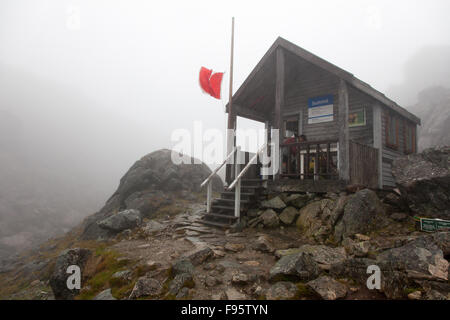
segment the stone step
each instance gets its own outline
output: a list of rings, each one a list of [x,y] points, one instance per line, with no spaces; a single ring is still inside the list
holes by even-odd
[[[237,217],[231,215],[221,214],[210,213],[203,216],[206,218],[215,218],[227,220],[231,220],[233,221],[237,219]]]
[[[228,229],[230,226],[231,225],[227,223],[211,222],[213,221],[203,220],[202,221],[201,223],[208,226],[219,227],[217,228]]]

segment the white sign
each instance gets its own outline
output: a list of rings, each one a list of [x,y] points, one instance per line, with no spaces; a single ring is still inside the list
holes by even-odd
[[[308,124],[322,123],[332,121],[334,120],[333,113],[333,95],[328,95],[324,96],[313,98],[308,99]]]

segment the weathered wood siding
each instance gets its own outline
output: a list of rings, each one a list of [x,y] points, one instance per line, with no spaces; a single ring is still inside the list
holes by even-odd
[[[301,115],[301,122],[299,126],[309,141],[335,139],[339,134],[339,116],[338,111],[339,99],[338,92],[340,78],[313,64],[298,58],[286,52],[286,62],[290,67],[286,68],[285,97],[281,110],[284,118],[296,115]],[[394,113],[388,107],[380,103],[372,97],[356,88],[348,84],[348,97],[349,113],[359,109],[364,108],[366,115],[366,125],[349,128],[349,140],[368,146],[373,147],[375,142],[374,133],[380,130],[374,130],[374,115],[373,106],[376,104],[380,105],[382,118],[381,122],[381,142],[382,148],[379,162],[378,158],[376,171],[379,175],[378,179],[382,180],[383,187],[395,187],[395,181],[392,175],[392,162],[396,157],[404,155],[405,146],[404,135],[405,118],[399,114],[393,113],[400,119],[398,131],[399,141],[397,149],[393,149],[386,145],[386,116],[388,112]],[[334,99],[333,121],[315,124],[308,124],[308,99],[332,94]]]
[[[289,114],[302,113],[302,124],[303,132],[309,141],[335,139],[338,134],[338,96],[339,78],[308,62],[299,60],[298,67],[288,72],[295,72],[293,79],[293,83],[286,84],[285,99],[285,103],[283,109],[283,114]],[[334,112],[333,121],[315,124],[308,124],[308,99],[329,94],[333,95],[334,103],[333,114]]]
[[[379,150],[367,145],[362,144],[355,142],[350,142],[349,146],[350,162],[350,183],[352,184],[363,185],[372,188],[378,188],[378,154]]]
[[[385,107],[383,107],[382,118],[382,142],[383,148],[382,155],[383,165],[382,163],[383,175],[383,187],[395,187],[395,180],[392,174],[392,163],[395,158],[400,156],[405,155],[405,138],[404,134],[405,126],[405,118],[397,114],[390,111]],[[398,148],[393,148],[387,145],[386,131],[387,123],[387,118],[390,113],[395,116],[401,121],[398,121]]]
[[[349,135],[351,141],[355,141],[362,144],[373,146],[373,113],[372,106],[374,103],[374,99],[358,90],[350,86],[349,87],[349,114],[359,109],[364,109],[366,114],[366,125],[354,127],[349,127]]]

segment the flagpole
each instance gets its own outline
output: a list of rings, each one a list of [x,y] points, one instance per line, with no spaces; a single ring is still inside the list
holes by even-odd
[[[230,71],[229,90],[228,116],[227,135],[227,154],[230,154],[233,149],[235,145],[235,134],[236,118],[233,110],[232,103],[233,78],[234,46],[234,17],[232,17],[231,43]],[[228,181],[232,174],[231,166],[227,166],[226,180],[227,183],[232,181]]]

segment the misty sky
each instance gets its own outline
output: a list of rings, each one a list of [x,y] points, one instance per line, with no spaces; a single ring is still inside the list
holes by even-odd
[[[106,176],[106,184],[117,185],[120,177],[140,157],[159,148],[171,148],[170,133],[177,128],[192,129],[193,120],[203,120],[205,128],[226,129],[225,101],[218,101],[201,93],[197,78],[200,65],[225,72],[228,79],[231,15],[236,18],[234,91],[238,87],[278,36],[282,37],[345,69],[382,92],[405,82],[405,68],[412,57],[422,50],[449,48],[450,1],[348,1],[129,1],[1,0],[0,7],[0,110],[6,110],[21,119],[25,139],[44,160],[49,157],[85,168],[94,174]],[[438,79],[424,81],[421,85],[440,84]],[[399,97],[403,102],[412,103],[414,98]],[[239,126],[250,126],[249,122],[238,121]]]

